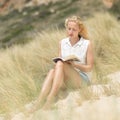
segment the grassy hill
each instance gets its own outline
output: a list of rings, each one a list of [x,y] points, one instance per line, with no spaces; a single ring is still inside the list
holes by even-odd
[[[63,27],[63,23],[65,18],[73,14],[81,16],[82,18],[86,20],[91,17],[94,16],[95,13],[100,12],[104,13],[106,11],[112,12],[112,14],[114,10],[114,14],[116,17],[119,13],[119,7],[115,7],[110,10],[107,10],[103,4],[101,0],[83,0],[85,1],[77,0],[60,0],[54,3],[52,2],[49,2],[49,4],[42,4],[38,6],[29,7],[25,7],[20,13],[18,10],[14,10],[12,11],[8,14],[4,16],[1,15],[0,18],[0,48],[3,48],[8,47],[12,45],[21,43],[22,44],[26,43],[32,39],[32,37],[31,33],[34,32],[39,31],[39,32],[49,28],[56,27]]]
[[[119,11],[117,7],[109,10],[105,8],[100,0],[83,0],[85,1],[77,0],[61,0],[55,3],[50,3],[47,5],[44,4],[39,6],[24,8],[22,12],[15,10],[5,16],[0,16],[0,62],[0,115],[5,114],[9,119],[9,113],[17,111],[22,109],[25,104],[33,100],[35,100],[38,95],[42,85],[44,79],[48,71],[54,64],[52,61],[52,57],[57,56],[58,46],[58,42],[66,36],[65,32],[63,28],[63,24],[66,17],[74,14],[81,16],[83,20],[84,20],[89,32],[90,38],[94,44],[94,50],[95,62],[92,81],[94,85],[99,84],[105,84],[109,83],[109,79],[106,76],[113,72],[120,71],[120,56],[119,51],[120,41],[119,37],[120,33],[120,26],[119,22],[117,18]],[[105,90],[107,97],[111,95],[116,95],[117,98],[120,94],[120,90],[119,92],[113,84],[114,90],[109,91]],[[88,97],[91,95],[87,90],[82,93],[81,92],[78,94],[86,95],[87,100],[97,100],[93,97]],[[36,120],[40,118],[39,117],[34,119]],[[5,47],[7,49],[1,49]]]
[[[53,66],[52,58],[57,55],[58,48],[58,44],[59,40],[60,40],[66,36],[64,30],[56,28],[48,30],[46,30],[33,34],[32,34],[34,39],[32,41],[25,45],[19,45],[3,50],[0,51],[0,99],[1,97],[0,104],[0,113],[4,113],[17,110],[16,109],[16,108],[21,109],[22,106],[28,102],[35,99],[38,95],[41,88],[41,86],[48,70]],[[108,82],[106,76],[111,73],[117,71],[119,71],[120,65],[120,56],[119,51],[120,41],[119,37],[120,31],[119,32],[120,25],[116,18],[108,14],[97,14],[92,18],[88,19],[85,23],[88,28],[90,37],[94,44],[95,65],[94,66],[93,76],[92,80],[93,84],[105,84]],[[119,92],[117,91],[111,91],[108,95],[119,94]]]

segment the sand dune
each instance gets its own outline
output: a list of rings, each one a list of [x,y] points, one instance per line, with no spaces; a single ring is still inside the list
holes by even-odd
[[[88,120],[89,117],[89,120],[119,120],[120,116],[120,97],[116,95],[112,95],[108,96],[106,93],[106,87],[108,91],[116,89],[120,91],[120,87],[119,86],[115,87],[114,85],[115,85],[120,83],[120,72],[115,72],[117,73],[114,73],[107,76],[110,77],[110,81],[108,84],[104,85],[93,85],[88,88],[88,90],[93,94],[91,94],[94,99],[86,100],[82,100],[81,95],[80,97],[79,91],[70,92],[66,98],[62,100],[60,100],[56,103],[53,105],[57,108],[52,110],[46,111],[39,110],[37,111],[32,115],[32,114],[28,117],[27,115],[27,117],[21,112],[17,114],[14,115],[11,120]],[[25,106],[29,107],[31,103]],[[114,87],[116,88],[111,88]]]

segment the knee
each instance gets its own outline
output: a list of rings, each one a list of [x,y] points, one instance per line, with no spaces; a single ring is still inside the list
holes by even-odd
[[[62,61],[58,61],[56,64],[55,68],[61,68],[62,67],[63,68],[64,63]]]

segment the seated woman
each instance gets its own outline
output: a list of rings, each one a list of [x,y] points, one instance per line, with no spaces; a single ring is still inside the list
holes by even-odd
[[[59,46],[59,56],[64,58],[65,57],[71,55],[75,55],[80,58],[80,62],[72,61],[65,62],[58,60],[60,61],[57,61],[53,69],[50,70],[45,79],[39,96],[36,103],[30,111],[30,112],[34,112],[36,110],[40,108],[44,109],[48,109],[54,100],[55,96],[57,95],[61,88],[68,87],[76,88],[80,88],[82,83],[90,84],[91,79],[89,74],[91,71],[93,67],[93,51],[91,42],[88,38],[87,31],[85,27],[80,18],[81,17],[76,16],[72,16],[72,17],[66,19],[65,21],[65,25],[67,33],[67,37],[61,40]]]

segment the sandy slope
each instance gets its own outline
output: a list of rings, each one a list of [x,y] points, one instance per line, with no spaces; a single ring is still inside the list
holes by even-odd
[[[70,92],[68,96],[64,99],[63,100],[59,100],[55,105],[55,106],[57,109],[46,111],[39,110],[37,111],[32,115],[26,117],[22,112],[21,112],[17,114],[13,114],[11,120],[89,120],[119,120],[120,116],[120,97],[115,95],[109,95],[111,96],[106,95],[106,93],[104,89],[105,87],[109,90],[113,90],[116,89],[120,94],[120,86],[117,85],[120,85],[120,72],[116,72],[107,76],[110,77],[111,80],[110,80],[109,84],[102,86],[104,85],[94,85],[89,87],[89,89],[92,93],[93,98],[96,98],[91,100],[82,101],[81,97],[78,91]],[[25,106],[30,107],[31,103]],[[4,120],[5,119],[1,117],[0,120]],[[116,88],[115,86],[113,85],[116,85],[117,84]],[[112,88],[112,86],[115,87],[115,88]]]

